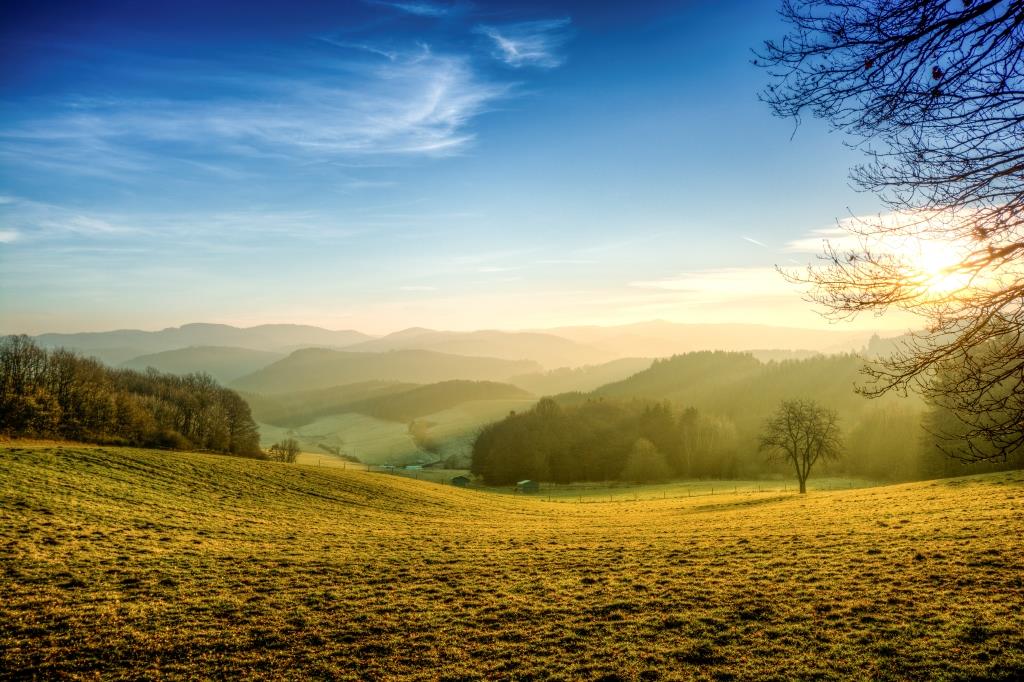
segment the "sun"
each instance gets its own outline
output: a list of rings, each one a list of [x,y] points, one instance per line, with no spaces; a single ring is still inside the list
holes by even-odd
[[[962,290],[969,285],[970,275],[962,269],[963,257],[959,250],[952,245],[935,242],[921,242],[915,246],[913,252],[904,254],[911,268],[915,273],[914,280],[919,287],[927,293],[935,295],[947,295]]]

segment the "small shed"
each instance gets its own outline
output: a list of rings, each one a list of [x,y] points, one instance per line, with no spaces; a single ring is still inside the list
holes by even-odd
[[[470,484],[471,480],[469,477],[463,475],[459,475],[451,478],[451,483],[453,486],[465,488]]]
[[[516,485],[516,491],[522,493],[537,493],[540,489],[540,483],[534,480],[527,479],[518,482]]]
[[[407,465],[403,468],[407,471],[421,471],[423,470],[423,466],[421,465]]]

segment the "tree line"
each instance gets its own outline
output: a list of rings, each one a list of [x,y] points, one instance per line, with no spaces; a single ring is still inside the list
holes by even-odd
[[[720,478],[734,476],[738,443],[734,425],[727,419],[701,413],[692,408],[678,412],[667,401],[595,399],[572,405],[562,405],[550,398],[544,398],[530,411],[509,415],[505,420],[484,427],[473,445],[471,470],[489,484],[504,485],[524,479],[559,482],[623,480],[654,481],[674,477],[701,477]]]
[[[471,470],[490,485],[506,485],[524,479],[555,482],[610,481],[642,482],[678,478],[756,478],[773,474],[789,475],[791,465],[766,458],[764,436],[770,430],[772,412],[780,403],[764,406],[764,395],[752,390],[752,381],[723,381],[717,392],[731,401],[713,408],[711,400],[701,400],[699,407],[686,406],[685,387],[670,399],[616,398],[601,394],[570,394],[542,399],[535,408],[484,427],[473,444]],[[818,373],[818,381],[805,380],[806,370],[830,365],[819,360],[785,362],[762,370],[791,389],[798,385],[805,390],[790,393],[819,403],[842,438],[842,449],[836,447],[815,469],[816,474],[862,477],[873,480],[912,480],[972,474],[1024,466],[1024,453],[989,462],[963,461],[950,456],[945,435],[956,429],[957,418],[947,410],[918,401],[868,401],[855,394],[851,385],[829,373]],[[716,394],[712,386],[721,376],[706,384],[695,372],[691,382],[673,384],[693,387],[695,400]],[[675,371],[685,358],[655,363],[654,372]],[[694,354],[688,360],[700,363],[710,358],[719,370],[725,355]],[[837,358],[831,364],[844,367],[848,359]]]
[[[10,436],[53,438],[118,445],[203,450],[250,457],[263,457],[259,444],[259,434],[248,404],[235,392],[221,386],[205,373],[180,376],[111,368],[92,358],[86,358],[64,349],[49,350],[38,347],[29,337],[23,335],[0,338],[0,432]]]

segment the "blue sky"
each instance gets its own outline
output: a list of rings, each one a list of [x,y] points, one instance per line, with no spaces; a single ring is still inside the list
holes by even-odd
[[[799,127],[773,118],[756,97],[766,75],[750,64],[752,47],[783,32],[772,2],[490,2],[364,1],[218,3],[206,2],[27,3],[8,9],[0,40],[0,332],[30,332],[163,327],[193,321],[234,323],[294,322],[384,332],[415,325],[454,329],[535,327],[664,319],[686,322],[749,321],[814,326],[823,324],[770,267],[809,262],[814,245],[841,217],[878,212],[876,201],[847,187],[847,170],[858,158],[815,120]]]

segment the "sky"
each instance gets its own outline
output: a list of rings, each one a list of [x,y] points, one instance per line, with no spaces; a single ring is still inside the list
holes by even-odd
[[[681,322],[750,322],[821,328],[827,324],[773,268],[805,265],[840,220],[881,211],[877,199],[850,189],[847,170],[860,158],[820,122],[778,120],[757,97],[768,76],[751,63],[753,47],[785,32],[772,1],[533,2],[342,0],[327,2],[79,2],[9,5],[0,32],[0,331],[10,334],[166,327],[199,321],[244,325],[283,322],[384,333],[412,326],[448,329],[521,329],[662,319]],[[902,322],[868,318],[840,328],[899,328]]]

